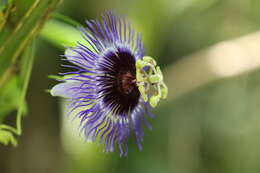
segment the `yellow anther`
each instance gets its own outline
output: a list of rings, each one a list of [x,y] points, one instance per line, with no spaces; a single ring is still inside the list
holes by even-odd
[[[168,88],[165,84],[161,86],[163,86],[161,89],[161,98],[166,99],[168,94]]]
[[[148,65],[148,63],[139,59],[139,60],[136,61],[136,67],[137,69],[141,69],[146,66]]]
[[[144,61],[153,65],[154,66],[158,65],[157,64],[156,62],[152,57],[148,56],[144,56],[143,58],[143,62]]]
[[[149,102],[152,107],[156,107],[160,99],[160,96],[158,95],[153,96],[155,95],[151,96],[150,100],[149,101]]]
[[[158,83],[162,81],[162,76],[160,75],[154,74],[156,75],[153,75],[149,76],[149,81],[152,83]]]

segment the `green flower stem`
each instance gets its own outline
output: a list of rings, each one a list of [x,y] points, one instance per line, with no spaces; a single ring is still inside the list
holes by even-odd
[[[24,64],[24,68],[22,69],[26,69],[24,74],[24,78],[23,80],[24,82],[22,87],[22,91],[20,99],[20,105],[17,114],[16,124],[17,128],[17,134],[20,135],[21,135],[22,131],[21,125],[21,121],[23,110],[23,106],[22,106],[25,101],[25,97],[26,95],[29,82],[32,70],[34,60],[35,52],[35,45],[34,41],[33,41],[30,46],[27,47],[24,57],[25,61],[23,64]],[[23,79],[23,76],[22,77]]]
[[[70,26],[78,27],[82,27],[82,25],[80,23],[75,20],[74,20],[69,17],[59,13],[55,12],[52,14],[53,19],[55,19],[66,23],[72,25]]]
[[[23,81],[22,90],[20,98],[20,104],[19,108],[17,112],[16,124],[16,128],[14,128],[8,125],[3,125],[5,124],[0,125],[0,129],[2,129],[10,131],[17,135],[21,135],[22,133],[21,123],[23,110],[23,104],[25,101],[26,92],[28,87],[29,82],[32,69],[33,65],[35,50],[35,45],[33,41],[26,49],[22,58],[23,62],[22,70],[26,70],[25,71],[23,75],[21,75],[21,77]]]
[[[65,23],[58,20],[52,19],[47,22],[42,30],[41,29],[40,36],[48,41],[58,48],[63,49],[66,47],[64,46],[75,46],[77,42],[81,42],[85,43],[86,41],[82,37],[80,32],[77,28]]]

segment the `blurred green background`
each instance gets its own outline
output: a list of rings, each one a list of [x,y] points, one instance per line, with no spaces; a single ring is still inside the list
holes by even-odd
[[[157,118],[150,120],[153,126],[153,131],[145,130],[145,137],[143,145],[143,151],[138,151],[133,139],[130,140],[128,157],[120,158],[118,152],[107,154],[102,152],[102,147],[95,144],[82,143],[77,134],[77,129],[70,120],[63,117],[59,99],[50,96],[45,90],[51,88],[56,82],[46,77],[50,74],[56,74],[61,71],[59,55],[63,54],[62,50],[54,46],[40,36],[37,40],[36,56],[29,87],[27,94],[28,115],[23,118],[23,135],[18,138],[18,147],[4,146],[0,145],[0,173],[111,173],[195,173],[260,173],[260,69],[246,74],[226,79],[215,81],[175,99],[166,100],[153,111]],[[125,15],[133,22],[136,29],[143,34],[143,38],[147,54],[157,58],[158,63],[165,69],[185,56],[224,40],[235,38],[260,29],[260,0],[254,0],[105,0],[65,0],[56,11],[67,16],[83,24],[86,19],[100,18],[101,13],[107,10],[112,10],[119,14]],[[5,122],[12,123],[15,118],[11,115]],[[166,81],[175,82],[173,78]]]

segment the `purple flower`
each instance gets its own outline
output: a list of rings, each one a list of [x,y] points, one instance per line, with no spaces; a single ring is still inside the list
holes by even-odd
[[[64,57],[66,57],[65,61],[68,61],[74,65],[64,65],[67,67],[75,69],[73,72],[63,73],[64,77],[62,83],[58,84],[51,89],[52,96],[59,96],[70,99],[71,103],[69,107],[68,113],[74,115],[81,120],[81,131],[87,140],[95,141],[99,138],[99,142],[104,144],[104,152],[114,152],[114,145],[118,145],[121,156],[125,156],[129,150],[127,145],[130,134],[134,135],[138,148],[142,149],[141,145],[144,135],[142,128],[143,124],[150,128],[150,124],[146,121],[146,116],[154,116],[149,112],[150,107],[149,103],[142,98],[136,82],[136,61],[144,57],[144,50],[140,35],[134,31],[130,23],[123,18],[113,15],[112,12],[106,12],[102,17],[102,21],[92,20],[86,22],[87,28],[81,28],[82,34],[88,44],[77,43],[76,47],[71,47],[66,49]]]

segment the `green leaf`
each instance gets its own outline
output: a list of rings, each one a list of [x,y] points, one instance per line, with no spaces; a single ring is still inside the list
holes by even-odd
[[[5,131],[7,130],[0,129],[0,143],[4,144],[5,145],[12,144],[13,146],[17,146],[17,141],[13,135],[10,131]]]
[[[0,31],[1,31],[3,27],[6,23],[8,17],[11,11],[13,6],[12,5],[13,0],[1,0],[0,3]]]
[[[14,76],[6,82],[5,86],[0,90],[0,111],[0,122],[2,121],[4,117],[12,111],[18,108],[19,102],[19,98],[21,91],[21,87],[19,84],[19,80],[17,75],[15,76]],[[23,107],[25,107],[24,104]]]
[[[0,8],[5,10],[0,11],[0,61],[0,108],[0,143],[6,145],[11,144],[16,146],[17,142],[14,135],[21,135],[22,131],[21,126],[21,119],[26,110],[26,106],[25,98],[33,64],[34,54],[34,43],[30,44],[33,39],[34,38],[50,15],[50,14],[61,1],[62,0],[34,0],[26,1],[26,3],[21,3],[26,0],[18,1],[14,1],[14,5],[17,9],[14,14],[11,15],[11,19],[6,20],[9,13],[8,9],[6,10],[10,1],[1,4]],[[16,128],[1,123],[4,119],[5,116],[13,110],[17,110]],[[23,55],[19,64],[17,59],[24,50]],[[12,22],[13,27],[9,27],[8,22]],[[17,70],[15,69],[19,69],[19,75]],[[21,13],[23,17],[20,17]]]
[[[23,16],[16,25],[16,27],[12,28],[7,38],[1,41],[0,46],[0,74],[4,74],[10,66],[12,63],[16,62],[17,58],[26,46],[38,32],[41,28],[42,25],[44,24],[50,13],[50,12],[54,10],[61,0],[35,0],[34,2],[29,8]],[[0,75],[0,79],[1,81],[1,77]]]
[[[12,4],[13,0],[1,0],[0,3],[0,11],[4,11],[3,10],[8,7],[8,5]]]

